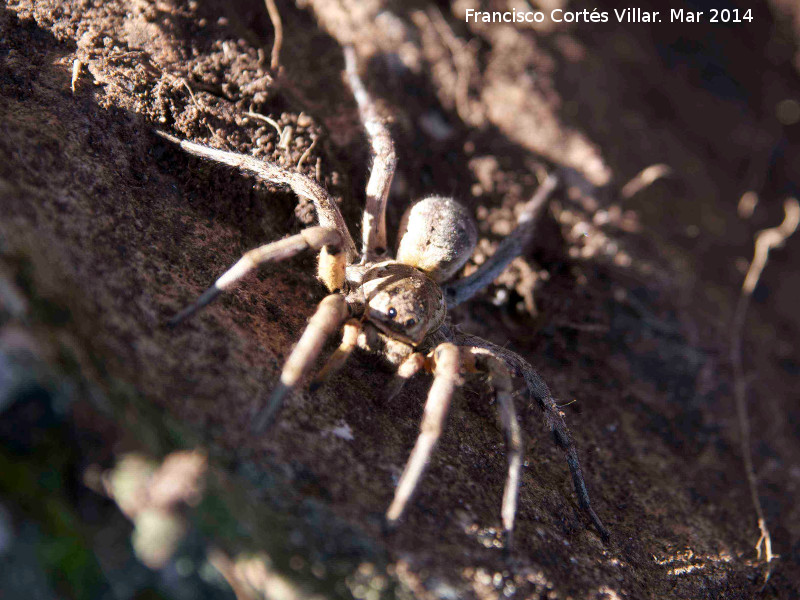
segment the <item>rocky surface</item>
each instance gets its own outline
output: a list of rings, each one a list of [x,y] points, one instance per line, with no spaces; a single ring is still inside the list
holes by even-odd
[[[274,29],[261,2],[11,2],[0,7],[0,389],[0,591],[4,597],[214,598],[393,597],[448,598],[793,598],[800,584],[798,381],[797,240],[772,254],[746,320],[744,354],[756,475],[778,558],[768,571],[753,549],[758,535],[739,444],[729,351],[732,315],[757,231],[781,222],[783,198],[796,192],[798,99],[797,19],[790,2],[757,7],[753,23],[734,26],[511,25],[464,23],[470,3],[278,2],[284,30],[279,73],[269,68]],[[496,541],[505,464],[502,433],[482,382],[473,380],[458,397],[439,448],[403,527],[387,537],[380,522],[417,431],[427,380],[421,377],[389,404],[380,399],[391,373],[361,354],[328,386],[294,394],[268,435],[253,436],[248,425],[277,379],[278,369],[325,290],[315,280],[312,256],[268,267],[174,332],[162,325],[250,247],[296,232],[313,219],[312,207],[288,193],[236,172],[186,156],[153,134],[155,129],[297,167],[335,194],[356,236],[369,164],[368,148],[342,77],[342,42],[356,45],[368,87],[391,122],[400,160],[388,218],[392,231],[411,200],[429,193],[453,194],[476,215],[481,239],[468,271],[491,253],[545,173],[556,169],[564,182],[534,245],[485,294],[453,313],[463,329],[519,351],[534,364],[558,396],[580,452],[589,491],[613,538],[604,545],[578,507],[563,457],[522,394],[516,399],[529,437],[514,549],[506,554]],[[739,199],[758,198],[752,211]]]

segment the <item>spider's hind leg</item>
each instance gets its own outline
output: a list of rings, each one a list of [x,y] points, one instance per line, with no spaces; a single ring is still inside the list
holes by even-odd
[[[507,552],[513,545],[513,532],[524,452],[523,439],[512,397],[513,389],[512,377],[508,369],[502,361],[477,349],[469,348],[470,352],[475,361],[476,369],[489,374],[489,382],[494,391],[501,422],[506,440],[506,449],[508,457],[508,468],[501,509],[501,515],[504,532],[504,546]]]
[[[321,250],[319,270],[319,275],[330,291],[341,288],[344,281],[344,255],[340,248],[342,240],[338,231],[321,227],[311,227],[287,238],[264,245],[247,252],[193,303],[181,311],[166,323],[170,326],[175,326],[215,300],[219,295],[252,270],[265,263],[287,259],[305,250]]]
[[[530,364],[517,354],[476,336],[458,333],[456,337],[457,343],[472,346],[476,352],[491,356],[505,363],[512,372],[523,377],[530,395],[537,403],[544,413],[546,423],[552,433],[556,445],[564,452],[573,481],[574,487],[581,507],[586,513],[604,541],[609,541],[610,534],[592,507],[575,446],[568,428],[547,385]]]

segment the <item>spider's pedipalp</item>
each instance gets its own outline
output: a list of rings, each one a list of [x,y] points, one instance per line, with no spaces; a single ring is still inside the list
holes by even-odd
[[[529,363],[516,353],[476,336],[457,332],[455,336],[456,343],[473,347],[473,352],[477,354],[484,353],[503,362],[511,372],[524,378],[530,397],[535,400],[543,412],[545,421],[553,436],[555,443],[564,452],[581,508],[585,511],[602,538],[605,542],[610,538],[610,534],[592,507],[575,446],[567,426],[547,385]]]
[[[266,406],[254,420],[252,429],[256,432],[262,432],[270,424],[285,398],[309,369],[318,356],[326,340],[337,331],[348,315],[348,310],[345,297],[340,294],[332,294],[325,297],[320,303],[315,313],[310,319],[307,326],[283,367],[278,385],[273,392]]]
[[[410,455],[397,487],[394,498],[386,514],[387,525],[393,526],[399,521],[426,468],[432,452],[442,432],[455,387],[460,384],[460,353],[458,347],[449,343],[442,343],[432,351],[434,380],[429,391],[420,428],[420,434]]]
[[[520,255],[532,238],[538,218],[558,183],[557,177],[552,173],[537,190],[533,197],[527,202],[519,218],[516,228],[501,242],[493,255],[487,260],[472,274],[459,280],[452,282],[444,287],[444,291],[448,307],[451,308],[468,300],[481,290],[493,282],[511,262],[515,258]]]
[[[392,380],[387,387],[383,398],[388,401],[394,398],[402,389],[408,380],[425,367],[425,359],[424,355],[418,352],[413,352],[400,364]]]
[[[387,247],[385,216],[387,201],[397,161],[394,145],[389,132],[383,121],[378,114],[373,101],[359,76],[355,50],[352,46],[345,46],[344,51],[347,82],[357,103],[361,121],[367,133],[374,156],[373,164],[366,190],[366,205],[362,225],[363,246],[362,251],[364,261],[380,258],[385,254]]]
[[[505,434],[508,465],[508,469],[501,507],[501,516],[503,524],[505,541],[504,548],[509,551],[513,544],[513,531],[517,505],[524,451],[523,439],[512,397],[513,386],[510,372],[502,361],[477,349],[469,349],[475,358],[479,370],[487,372],[489,376],[489,382],[494,391],[501,422]]]
[[[344,264],[338,269],[329,265],[330,261],[335,261],[337,255],[343,259],[342,253],[337,250],[342,241],[339,231],[318,226],[309,228],[293,236],[264,245],[247,252],[193,303],[181,311],[166,323],[170,326],[175,326],[209,304],[237,281],[260,265],[270,262],[285,260],[307,249],[318,250],[331,249],[321,258],[320,275],[328,278],[325,282],[331,291],[340,287],[344,279]],[[323,260],[327,260],[326,267],[323,274]]]
[[[349,263],[353,262],[357,255],[356,247],[337,205],[328,192],[316,182],[302,174],[284,169],[269,161],[238,153],[220,150],[178,138],[169,134],[156,130],[156,134],[178,145],[188,153],[220,163],[225,164],[256,175],[265,182],[287,186],[296,194],[313,202],[320,226],[335,230],[341,235],[341,244]]]

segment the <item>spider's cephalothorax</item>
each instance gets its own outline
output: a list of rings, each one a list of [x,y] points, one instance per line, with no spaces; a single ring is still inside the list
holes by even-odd
[[[396,375],[388,390],[389,398],[398,392],[406,381],[421,370],[434,376],[426,403],[421,429],[385,518],[391,526],[402,517],[441,433],[455,388],[463,382],[462,373],[475,372],[486,374],[493,389],[505,433],[509,464],[501,514],[508,546],[511,542],[524,448],[512,396],[512,376],[524,378],[529,396],[539,404],[556,443],[565,453],[580,503],[603,538],[609,534],[592,508],[572,439],[548,387],[527,361],[514,352],[462,332],[447,324],[446,309],[466,301],[494,280],[530,239],[537,217],[557,182],[551,175],[524,208],[514,231],[502,242],[495,253],[468,277],[453,279],[475,249],[477,230],[467,210],[453,199],[432,196],[413,204],[403,217],[395,259],[388,256],[384,211],[396,162],[392,141],[358,75],[353,48],[345,48],[347,81],[356,100],[375,158],[366,191],[362,247],[359,253],[338,208],[326,190],[308,177],[250,156],[218,150],[160,133],[190,153],[249,171],[269,182],[288,185],[295,193],[313,201],[320,225],[248,252],[191,305],[169,321],[173,326],[207,304],[247,273],[263,263],[285,259],[307,250],[319,251],[318,276],[330,292],[320,304],[288,358],[272,396],[254,423],[254,431],[263,431],[273,419],[286,396],[313,366],[327,339],[341,330],[342,342],[313,380],[312,389],[341,367],[356,346],[385,357],[396,368]]]
[[[363,309],[362,318],[384,335],[414,347],[419,346],[430,332],[437,330],[442,324],[446,315],[446,307],[441,289],[433,280],[416,268],[390,259],[372,266],[364,273],[363,280],[352,293],[354,300],[351,305],[357,309],[361,304]]]

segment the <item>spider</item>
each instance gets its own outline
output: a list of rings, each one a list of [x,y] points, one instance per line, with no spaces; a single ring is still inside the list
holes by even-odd
[[[506,439],[508,467],[501,511],[505,548],[511,548],[524,448],[513,400],[512,376],[522,376],[529,394],[538,404],[558,446],[564,451],[580,505],[605,541],[610,535],[592,508],[573,440],[548,386],[525,359],[511,351],[476,336],[463,333],[449,323],[446,310],[468,300],[497,277],[530,239],[538,216],[558,181],[551,174],[526,204],[514,231],[500,244],[496,252],[470,276],[453,279],[472,254],[477,240],[477,229],[466,208],[451,199],[432,195],[413,204],[404,214],[395,258],[388,254],[385,211],[396,162],[393,142],[359,76],[353,47],[344,48],[346,80],[358,106],[359,115],[375,157],[366,189],[366,203],[362,224],[362,246],[360,254],[336,204],[325,188],[306,176],[250,156],[211,148],[157,132],[189,153],[253,173],[265,181],[288,186],[295,194],[313,201],[319,224],[295,235],[250,250],[194,302],[167,322],[173,327],[215,299],[245,275],[264,263],[286,259],[308,250],[320,252],[317,275],[328,290],[283,367],[278,384],[252,425],[255,432],[263,432],[272,421],[285,398],[311,369],[327,340],[341,330],[343,340],[310,384],[313,390],[341,367],[356,347],[382,356],[397,369],[386,398],[393,398],[411,377],[422,371],[433,375],[418,436],[384,518],[390,529],[403,517],[443,429],[455,388],[463,383],[462,373],[485,373],[494,393]]]

